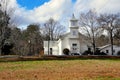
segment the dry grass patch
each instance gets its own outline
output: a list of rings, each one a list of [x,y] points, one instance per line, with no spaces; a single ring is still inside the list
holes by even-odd
[[[0,65],[0,80],[120,80],[120,60],[58,60],[54,60],[50,61],[50,60],[48,61],[33,61],[15,62],[1,62]]]

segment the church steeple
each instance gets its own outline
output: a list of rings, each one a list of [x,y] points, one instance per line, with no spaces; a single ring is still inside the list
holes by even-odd
[[[78,30],[79,30],[78,24],[78,20],[76,19],[74,14],[72,14],[72,19],[71,17],[69,25],[71,36],[71,38],[78,38],[78,32],[79,34]]]
[[[78,20],[76,19],[74,14],[72,14],[72,19],[71,17],[69,27],[78,27]]]

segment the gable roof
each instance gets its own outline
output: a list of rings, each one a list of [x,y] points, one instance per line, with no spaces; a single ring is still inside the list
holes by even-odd
[[[66,33],[61,36],[60,35],[60,39],[61,39],[71,34],[69,33],[71,32],[68,32]],[[87,37],[79,32],[79,34],[78,32],[79,36],[83,38],[85,37]]]
[[[111,44],[109,44],[99,47],[98,47],[101,51],[103,49],[111,46]]]
[[[101,50],[102,50],[106,48],[111,47],[111,44],[108,44],[101,47],[97,47]],[[119,47],[117,45],[113,45],[115,47]]]

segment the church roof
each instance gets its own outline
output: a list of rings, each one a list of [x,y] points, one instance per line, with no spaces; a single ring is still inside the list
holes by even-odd
[[[64,34],[59,38],[61,39],[71,34],[69,33],[71,32],[68,32]],[[85,37],[85,35],[84,35],[79,32],[79,36],[81,37]]]

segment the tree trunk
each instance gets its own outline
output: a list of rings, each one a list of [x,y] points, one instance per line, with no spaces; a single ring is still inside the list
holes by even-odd
[[[93,56],[96,50],[95,39],[93,36]]]
[[[2,52],[0,47],[0,57],[2,53]]]
[[[110,30],[110,36],[111,48],[111,52],[113,56],[113,39],[112,34],[112,30]]]
[[[49,50],[50,40],[48,40],[48,56],[49,54],[50,51]]]
[[[95,40],[94,31],[92,30],[93,35],[92,40],[93,38],[93,56],[96,50]]]

